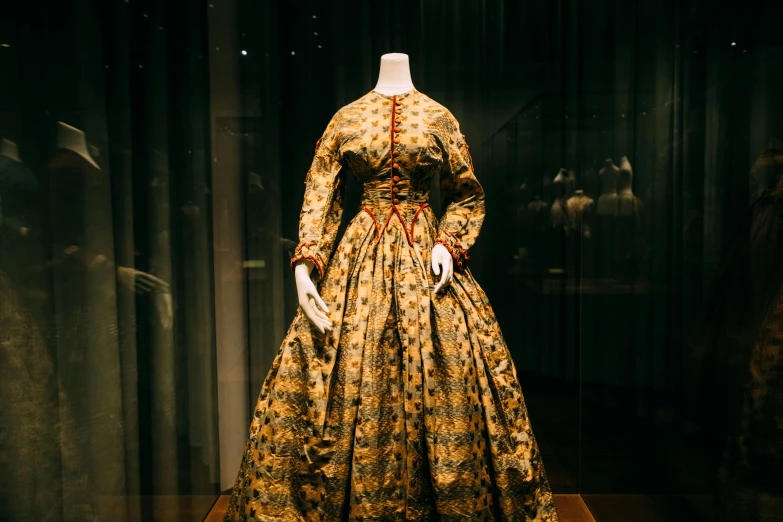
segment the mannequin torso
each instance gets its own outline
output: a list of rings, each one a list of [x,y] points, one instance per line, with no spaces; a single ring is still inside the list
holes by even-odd
[[[613,163],[611,158],[607,158],[603,167],[599,173],[602,186],[602,192],[597,204],[597,214],[602,215],[616,215],[617,211],[617,184],[620,173],[620,169]]]
[[[627,157],[623,156],[620,165],[619,171],[617,200],[617,215],[624,216],[630,216],[637,212],[638,201],[632,190],[632,169]]]
[[[296,262],[294,271],[300,308],[309,321],[321,331],[332,331],[332,324],[328,317],[329,309],[319,294],[311,277],[314,263],[307,258]],[[411,79],[408,56],[401,53],[391,53],[382,55],[378,80],[374,91],[387,96],[399,95],[411,91],[414,87]],[[432,250],[432,269],[434,274],[441,278],[432,291],[436,293],[450,284],[453,274],[453,259],[451,254],[442,244],[436,244]]]
[[[569,223],[573,230],[574,230],[588,239],[591,235],[590,225],[588,216],[594,211],[595,204],[593,200],[584,194],[583,190],[576,190],[575,194],[567,201],[566,206],[569,219]]]

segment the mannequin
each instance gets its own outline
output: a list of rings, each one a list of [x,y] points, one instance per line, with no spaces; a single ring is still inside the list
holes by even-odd
[[[521,519],[551,522],[558,520],[551,489],[530,424],[513,360],[488,299],[467,265],[486,213],[486,194],[475,173],[467,139],[451,110],[410,84],[406,57],[383,56],[378,86],[338,109],[318,139],[306,177],[295,252],[288,264],[295,272],[301,302],[262,384],[245,447],[223,521],[250,522],[261,516],[267,520],[464,520]],[[344,229],[347,186],[351,177],[362,187],[361,204]],[[441,216],[430,206],[434,184],[440,185]],[[312,260],[319,279],[314,284],[305,259]],[[501,261],[508,241],[494,252]]]
[[[549,206],[546,202],[541,200],[539,196],[535,195],[531,203],[527,206],[527,211],[530,216],[531,221],[539,225],[542,223],[547,216],[549,210]]]
[[[591,230],[590,215],[594,210],[596,202],[584,194],[583,190],[575,190],[575,194],[567,201],[566,206],[568,216],[568,220],[571,228],[578,236],[580,235],[585,239],[591,238]]]
[[[331,313],[320,295],[311,276],[314,265],[309,259],[302,259],[295,264],[294,270],[299,304],[305,316],[321,333],[331,332],[333,326],[327,314]],[[381,57],[379,76],[374,91],[390,96],[405,93],[414,87],[411,78],[408,55],[401,53],[389,53]],[[432,269],[434,274],[442,276],[432,292],[437,293],[446,288],[451,282],[454,273],[453,259],[449,251],[442,244],[436,244],[432,250]]]
[[[93,166],[98,169],[100,168],[89,152],[84,132],[76,128],[62,122],[58,120],[57,125],[57,133],[56,148],[70,150],[81,156]]]
[[[617,263],[616,271],[620,275],[626,277],[633,277],[634,263],[641,253],[640,232],[639,220],[641,208],[641,203],[632,192],[632,169],[627,157],[623,156],[620,163],[620,175],[618,181],[618,188],[615,236],[615,259]]]
[[[37,217],[34,209],[37,202],[39,185],[35,177],[22,162],[17,144],[10,140],[3,138],[0,144],[0,219],[4,220],[2,224],[15,235],[27,237],[30,231],[30,221]],[[2,207],[5,203],[5,213],[3,216]]]
[[[74,183],[73,187],[81,187],[85,182],[87,186],[98,186],[104,183],[104,175],[94,157],[99,156],[100,150],[95,146],[87,143],[85,133],[79,129],[58,120],[57,125],[56,152],[51,166],[50,176],[58,178],[67,174],[69,182],[58,180],[60,189],[65,189],[69,183]],[[165,327],[170,327],[173,308],[170,299],[169,283],[151,274],[130,267],[116,266],[116,275],[118,282],[128,289],[140,293],[155,294],[163,303],[158,309],[162,311],[161,320]],[[113,242],[113,234],[98,222],[107,219],[111,220],[110,210],[93,208],[104,196],[97,196],[97,200],[92,203],[85,203],[96,215],[89,226],[102,231],[102,235],[96,232],[86,232],[84,237],[99,240],[98,244],[106,251],[110,250],[108,246]],[[70,151],[85,160],[95,171],[84,170],[64,159],[69,153],[63,151]],[[91,261],[91,268],[110,263],[110,257],[103,252],[96,255]],[[77,251],[85,249],[83,244],[80,248],[69,244],[68,248]],[[75,205],[75,201],[71,200],[66,204]],[[82,195],[81,189],[76,190]]]
[[[553,227],[564,227],[567,229],[567,223],[568,217],[566,213],[566,199],[568,188],[567,170],[561,168],[553,181],[554,202],[551,207],[550,214],[550,225]]]
[[[5,138],[3,138],[0,144],[0,155],[18,163],[22,163],[19,154],[18,147],[16,143]]]
[[[575,194],[577,183],[577,177],[576,173],[573,169],[569,169],[567,173],[567,184],[566,199],[571,198]]]
[[[617,185],[620,174],[620,169],[613,163],[611,158],[607,158],[604,163],[604,167],[600,170],[599,175],[602,186],[602,192],[597,204],[597,215],[616,215],[617,209]]]
[[[632,181],[633,177],[632,168],[626,156],[622,156],[619,171],[617,200],[617,214],[621,216],[627,216],[635,214],[637,210],[638,201],[632,190]]]

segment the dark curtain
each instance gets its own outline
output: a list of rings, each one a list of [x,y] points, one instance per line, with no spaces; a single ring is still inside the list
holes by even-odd
[[[3,361],[3,411],[2,475],[15,477],[3,482],[2,520],[201,520],[217,494],[218,456],[211,246],[211,179],[207,34],[207,5],[199,2],[78,1],[10,5],[3,16],[4,29],[1,134],[19,145],[21,159],[38,183],[35,213],[24,236],[33,245],[0,268],[5,290],[2,331]],[[63,139],[63,123],[82,131],[86,153]],[[26,266],[23,274],[9,268]]]

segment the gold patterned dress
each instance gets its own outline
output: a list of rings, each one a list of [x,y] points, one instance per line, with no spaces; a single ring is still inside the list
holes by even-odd
[[[329,307],[333,330],[322,335],[299,309],[263,384],[250,428],[250,433],[225,521],[460,520],[558,521],[552,495],[514,366],[489,301],[467,267],[468,253],[479,232],[485,214],[484,191],[475,176],[468,147],[455,117],[442,105],[414,88],[394,96],[371,91],[337,111],[318,142],[307,178],[299,231],[300,241],[291,264],[306,257],[317,267],[319,293]],[[344,178],[348,171],[363,185],[362,208],[351,220],[340,243],[333,249],[343,210]],[[455,273],[450,287],[434,295],[436,279],[431,268],[431,251],[436,242],[445,246],[453,256]],[[444,203],[440,221],[427,203],[431,177],[438,176]]]

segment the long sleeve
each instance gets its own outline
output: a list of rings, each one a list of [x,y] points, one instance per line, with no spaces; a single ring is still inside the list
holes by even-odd
[[[457,121],[452,115],[448,114],[446,121],[446,135],[443,140],[445,152],[444,161],[440,182],[443,211],[439,224],[436,242],[445,246],[451,254],[458,271],[462,271],[469,257],[468,251],[477,238],[485,216],[485,192],[476,177],[468,146]]]
[[[300,215],[299,226],[299,242],[290,263],[291,268],[301,259],[311,259],[319,271],[319,276],[323,277],[325,269],[331,255],[342,217],[344,189],[342,159],[337,129],[341,113],[339,110],[332,118],[321,137],[317,141],[313,160],[306,176],[304,200]]]

